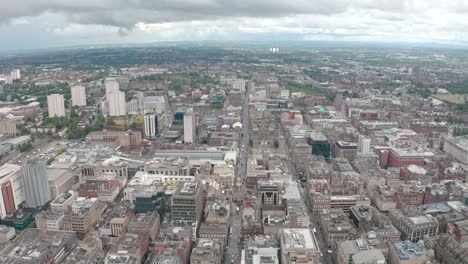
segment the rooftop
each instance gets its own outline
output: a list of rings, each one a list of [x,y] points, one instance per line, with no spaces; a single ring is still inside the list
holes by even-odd
[[[318,250],[318,247],[316,243],[316,239],[309,229],[303,228],[305,229],[294,228],[296,229],[282,229],[281,236],[281,242],[285,250]]]

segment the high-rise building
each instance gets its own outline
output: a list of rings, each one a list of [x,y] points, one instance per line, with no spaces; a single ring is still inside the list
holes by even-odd
[[[10,75],[12,80],[22,79],[21,78],[21,73],[20,69],[15,69],[11,71]]]
[[[112,92],[108,94],[109,112],[109,116],[125,116],[126,114],[126,108],[125,93],[123,92],[118,91],[116,92]]]
[[[146,113],[144,117],[144,126],[145,138],[149,139],[150,140],[154,140],[158,134],[158,116],[156,112],[152,112],[150,113]]]
[[[48,178],[45,164],[39,160],[35,159],[27,162],[28,163],[21,168],[21,181],[23,189],[25,196],[25,206],[31,208],[40,207],[44,205],[50,201]]]
[[[184,126],[184,142],[187,143],[194,143],[195,139],[196,130],[195,123],[195,115],[192,108],[190,108],[185,112],[183,120]]]
[[[203,206],[202,191],[202,187],[200,182],[180,182],[172,196],[171,210],[172,216],[172,220],[175,222],[190,223],[194,223],[200,220],[202,212]]]
[[[65,111],[64,96],[61,94],[52,94],[47,96],[47,100],[48,110],[49,117],[64,117],[65,115]]]
[[[106,78],[104,82],[105,87],[105,91],[107,100],[109,99],[109,94],[113,92],[118,92],[120,91],[119,86],[120,88],[118,80],[114,78]]]
[[[23,190],[21,184],[21,175],[20,173],[21,167],[16,165],[10,164],[5,164],[0,167],[0,218],[4,218],[8,214],[13,213],[17,210],[19,205],[24,201],[24,197]]]
[[[86,106],[86,94],[85,87],[80,85],[76,85],[71,87],[71,94],[72,106]]]
[[[358,150],[357,150],[359,154],[370,154],[371,152],[371,141],[369,137],[364,135],[360,135],[359,137],[358,144]]]

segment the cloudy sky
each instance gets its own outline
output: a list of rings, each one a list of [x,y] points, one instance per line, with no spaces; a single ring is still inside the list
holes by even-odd
[[[440,43],[468,45],[468,1],[464,0],[16,0],[0,0],[0,50],[31,49],[88,44],[144,43],[161,41],[220,40],[244,40],[267,39],[272,41],[289,40],[331,40]]]

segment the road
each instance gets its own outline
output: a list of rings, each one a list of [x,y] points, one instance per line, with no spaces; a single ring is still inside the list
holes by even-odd
[[[248,115],[249,97],[251,85],[247,85],[242,101],[242,105],[241,122],[243,126],[242,129],[242,135],[239,144],[239,156],[237,169],[234,183],[235,189],[234,191],[244,190],[245,186],[245,179],[247,171],[247,166],[249,135],[249,120]],[[241,216],[236,209],[237,205],[233,203],[231,205],[232,211],[230,227],[231,227],[231,234],[229,238],[228,245],[226,249],[224,263],[241,263],[241,252],[242,248],[241,244]]]

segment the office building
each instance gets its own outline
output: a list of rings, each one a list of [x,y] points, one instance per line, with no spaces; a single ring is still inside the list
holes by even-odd
[[[48,111],[49,117],[65,117],[65,111],[64,96],[61,94],[52,94],[47,96],[47,101]]]
[[[76,85],[71,87],[71,94],[72,106],[86,106],[86,94],[85,87],[80,85]]]
[[[405,239],[414,242],[416,242],[423,239],[425,236],[432,237],[436,236],[438,229],[439,225],[436,219],[434,219],[429,215],[427,216],[423,215],[405,216],[400,209],[390,210],[390,218],[395,226],[402,234]]]
[[[258,190],[262,205],[278,205],[282,204],[282,199],[279,186],[275,184],[271,183],[261,183],[258,188]]]
[[[357,148],[358,154],[363,154],[368,155],[366,154],[371,154],[371,141],[369,137],[364,135],[360,135],[358,140],[358,144]]]
[[[200,239],[197,244],[192,251],[190,258],[190,264],[221,264],[223,259],[223,243],[216,240],[208,239]]]
[[[109,116],[115,117],[118,116],[125,116],[126,114],[126,108],[125,93],[123,92],[118,91],[114,92],[111,92],[107,95],[109,107]]]
[[[195,115],[193,111],[193,109],[189,108],[185,113],[183,118],[184,130],[184,142],[190,144],[195,142],[196,129],[195,124]]]
[[[1,191],[0,200],[0,218],[2,219],[8,214],[14,213],[18,208],[19,205],[24,201],[24,197],[23,190],[21,184],[21,172],[20,174],[21,167],[16,165],[10,164],[5,164],[0,167],[0,187],[1,185],[0,193]]]
[[[172,216],[172,221],[176,222],[189,223],[194,223],[200,220],[203,208],[202,187],[200,182],[180,182],[172,196],[171,210]]]
[[[142,235],[146,235],[153,241],[155,241],[157,236],[159,232],[160,220],[160,215],[156,212],[149,212],[144,214],[137,214],[128,224],[127,230],[129,234],[130,233]]]
[[[156,112],[149,112],[151,113],[146,113],[144,116],[144,126],[145,138],[149,140],[154,140],[158,134],[158,116]]]
[[[316,156],[322,156],[326,158],[326,159],[330,158],[331,149],[331,145],[329,140],[328,139],[322,132],[312,131],[310,134],[310,143],[312,147],[312,154]]]
[[[83,235],[87,233],[90,229],[94,228],[100,217],[100,213],[98,207],[98,198],[90,198],[78,197],[69,205],[67,213],[63,219],[62,224],[63,230],[72,231],[76,232],[78,234]]]
[[[106,98],[108,101],[109,97],[109,94],[113,92],[118,92],[120,91],[119,87],[119,83],[117,79],[113,78],[106,78],[104,82]]]
[[[320,254],[320,250],[314,234],[308,229],[304,228],[290,229],[286,228],[281,230],[280,244],[281,254],[281,263],[285,264],[302,263],[319,263]]]
[[[48,177],[45,164],[41,161],[36,159],[27,162],[21,169],[21,181],[23,189],[25,196],[25,206],[30,208],[41,207],[51,200],[50,198]]]

